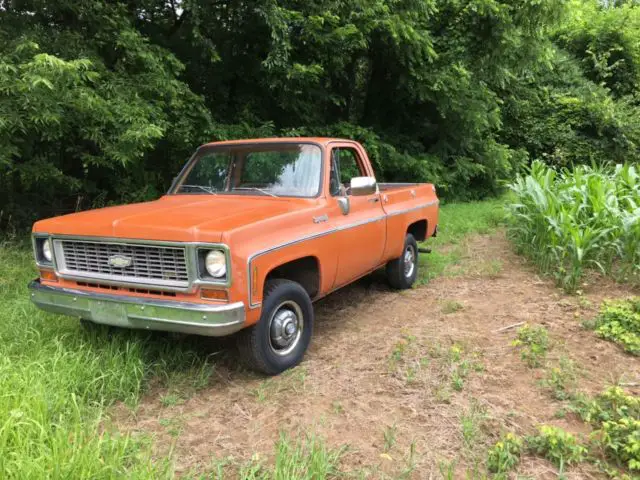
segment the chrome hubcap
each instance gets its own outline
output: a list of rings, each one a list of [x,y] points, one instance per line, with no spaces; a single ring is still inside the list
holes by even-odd
[[[303,317],[301,309],[298,304],[292,301],[286,301],[278,306],[271,317],[269,326],[270,342],[270,346],[273,352],[279,355],[286,355],[294,349],[300,340],[303,328]]]
[[[410,244],[406,249],[404,255],[404,274],[406,278],[411,277],[414,271],[416,258],[414,247]]]

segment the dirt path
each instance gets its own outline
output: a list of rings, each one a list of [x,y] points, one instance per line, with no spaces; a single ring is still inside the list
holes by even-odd
[[[505,430],[529,435],[539,423],[554,424],[578,433],[585,432],[581,423],[573,417],[557,418],[562,402],[556,401],[539,383],[545,371],[526,368],[511,344],[517,329],[496,333],[497,329],[523,321],[547,326],[552,340],[548,363],[554,365],[564,355],[577,365],[579,389],[593,395],[614,381],[639,382],[640,363],[611,344],[600,340],[580,326],[581,319],[593,317],[602,299],[629,295],[630,291],[612,284],[586,287],[583,297],[565,295],[548,280],[543,280],[511,251],[502,233],[470,239],[461,267],[462,276],[438,278],[426,286],[406,292],[393,292],[377,279],[366,279],[317,303],[316,329],[312,346],[303,364],[285,375],[268,380],[225,364],[218,367],[209,387],[179,405],[166,406],[159,399],[164,391],[151,392],[134,414],[121,411],[115,417],[120,429],[154,433],[158,456],[173,448],[179,472],[206,471],[213,457],[246,461],[255,453],[268,458],[281,430],[295,437],[310,431],[322,436],[330,447],[349,446],[342,462],[345,470],[374,478],[396,478],[404,472],[411,478],[440,478],[449,468],[457,479],[482,468],[487,448]],[[556,478],[554,466],[540,459],[524,458],[517,473],[538,478]],[[568,471],[568,478],[597,478],[599,472],[581,466]],[[416,452],[409,462],[411,448]]]

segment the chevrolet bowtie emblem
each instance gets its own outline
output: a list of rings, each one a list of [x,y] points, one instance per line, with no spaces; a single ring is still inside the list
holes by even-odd
[[[118,254],[119,255],[113,255],[108,258],[108,262],[110,266],[118,268],[125,268],[129,266],[133,263],[133,259],[130,257]]]

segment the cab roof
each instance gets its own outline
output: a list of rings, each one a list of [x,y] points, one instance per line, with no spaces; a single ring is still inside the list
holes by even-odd
[[[232,140],[216,141],[207,143],[201,146],[233,145],[242,144],[250,144],[254,143],[259,144],[270,143],[293,142],[306,142],[319,144],[325,146],[332,142],[346,142],[355,143],[354,140],[330,137],[271,137],[267,138],[262,138],[244,139]]]

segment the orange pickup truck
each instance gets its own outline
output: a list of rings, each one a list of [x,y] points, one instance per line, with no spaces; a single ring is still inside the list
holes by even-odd
[[[423,241],[437,233],[438,201],[433,184],[378,184],[366,152],[358,142],[329,138],[272,138],[209,143],[199,147],[174,181],[168,193],[155,201],[81,212],[39,221],[33,225],[33,246],[40,277],[29,284],[33,302],[44,310],[78,317],[83,321],[122,327],[218,336],[236,333],[241,352],[253,368],[274,375],[300,362],[310,342],[314,319],[312,302],[384,265],[390,285],[398,289],[410,288],[416,278],[418,266],[418,241]]]

